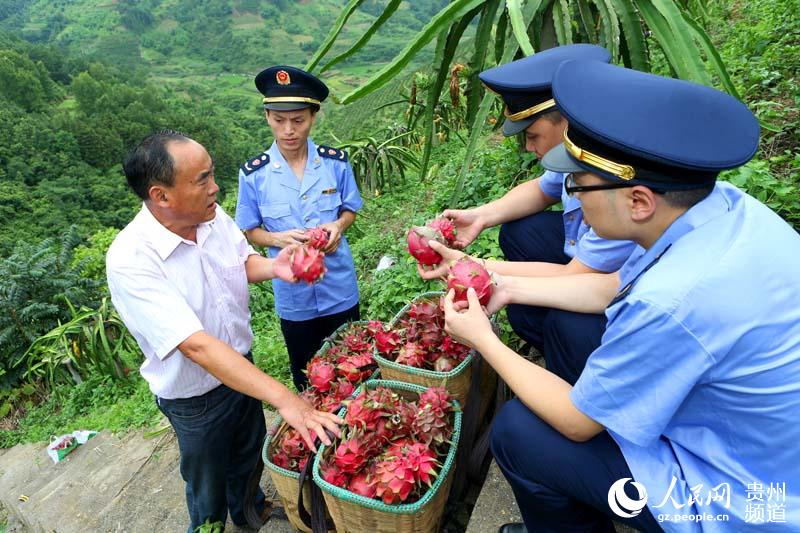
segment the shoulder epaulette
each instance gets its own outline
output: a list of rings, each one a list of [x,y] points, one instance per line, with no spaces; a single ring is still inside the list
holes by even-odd
[[[266,151],[249,160],[242,164],[240,168],[246,176],[250,174],[259,168],[269,163],[270,157]]]
[[[322,145],[320,145],[317,150],[319,155],[323,157],[345,162],[348,160],[347,154],[342,150]]]

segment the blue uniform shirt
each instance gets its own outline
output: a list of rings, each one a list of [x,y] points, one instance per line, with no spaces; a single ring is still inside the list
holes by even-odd
[[[295,229],[311,228],[336,220],[342,210],[357,212],[363,205],[350,164],[346,161],[321,156],[316,145],[308,139],[308,160],[302,181],[298,181],[274,142],[268,151],[269,162],[248,174],[239,170],[239,194],[235,219],[241,230],[247,230],[263,226],[268,232],[279,232]],[[327,272],[321,282],[311,285],[302,282],[293,284],[276,279],[272,280],[277,312],[282,319],[301,321],[345,311],[358,303],[358,290],[353,260],[346,237],[342,235],[340,245],[333,254],[326,254],[325,261]],[[274,258],[281,250],[276,247],[269,247],[269,256]]]
[[[630,241],[607,240],[600,237],[584,222],[580,202],[577,198],[568,196],[564,187],[566,174],[547,171],[539,179],[539,185],[542,191],[547,195],[554,198],[561,198],[563,206],[563,218],[565,233],[564,253],[571,258],[577,257],[582,263],[589,267],[602,272],[615,272],[623,265],[635,247],[634,243]]]
[[[647,504],[653,515],[728,515],[728,521],[660,522],[666,531],[739,531],[749,527],[761,531],[800,531],[800,385],[800,236],[768,208],[729,184],[718,183],[710,196],[680,216],[648,251],[638,248],[620,272],[623,297],[607,309],[608,324],[600,347],[592,353],[570,396],[576,407],[605,427],[618,444],[633,475],[647,489]]]

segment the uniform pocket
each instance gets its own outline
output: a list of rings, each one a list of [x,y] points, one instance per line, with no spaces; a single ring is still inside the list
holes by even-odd
[[[291,207],[289,203],[273,203],[265,205],[260,205],[259,209],[267,231],[284,231],[293,227],[291,223]]]
[[[339,207],[342,205],[342,200],[338,194],[325,194],[321,195],[318,201],[318,209],[320,212],[336,210],[336,214],[338,214]]]

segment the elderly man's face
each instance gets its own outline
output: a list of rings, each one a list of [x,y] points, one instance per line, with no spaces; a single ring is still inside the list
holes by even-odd
[[[215,181],[213,161],[203,146],[191,140],[186,142],[170,142],[167,148],[174,162],[175,172],[174,184],[170,189],[170,209],[175,218],[188,225],[203,223],[214,219],[216,211],[216,195],[219,189]]]

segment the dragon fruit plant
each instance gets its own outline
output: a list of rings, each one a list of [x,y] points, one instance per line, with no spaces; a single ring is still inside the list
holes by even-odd
[[[332,345],[327,351],[312,358],[306,366],[306,372],[310,385],[300,395],[319,411],[336,412],[355,391],[356,387],[373,374],[374,363],[373,354],[376,332],[385,330],[383,324],[377,321],[366,324],[353,323],[344,328],[335,338],[331,339]],[[272,463],[285,469],[297,472],[301,471],[311,454],[294,428],[288,428],[271,447],[270,459]]]
[[[428,243],[431,239],[450,247],[453,245],[457,231],[452,221],[447,218],[440,217],[431,221],[425,226],[416,226],[411,228],[407,235],[408,249],[410,254],[422,265],[434,265],[439,264],[442,260],[442,256],[433,250]]]
[[[300,245],[292,251],[289,259],[292,272],[297,279],[305,282],[311,284],[321,280],[327,270],[324,263],[324,253],[317,249],[306,245]]]
[[[307,239],[306,244],[311,247],[320,250],[324,249],[327,245],[329,241],[330,235],[329,231],[319,227],[309,229],[305,231],[305,236]]]
[[[320,462],[320,474],[325,481],[365,497],[378,499],[389,505],[411,503],[419,500],[432,485],[439,473],[443,461],[447,454],[453,430],[453,402],[447,391],[443,387],[430,388],[421,394],[416,402],[405,400],[389,388],[379,387],[363,392],[349,402],[341,439],[334,443],[334,449]]]

